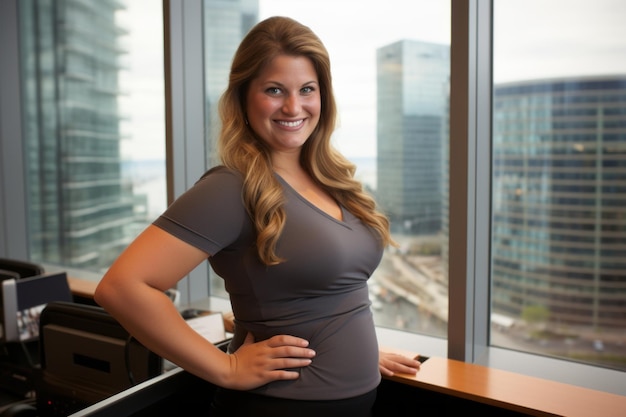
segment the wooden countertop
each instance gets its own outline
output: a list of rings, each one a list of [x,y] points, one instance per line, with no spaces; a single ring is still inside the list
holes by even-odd
[[[596,416],[609,417],[626,416],[626,397],[604,392],[515,373],[440,357],[431,357],[424,362],[416,375],[408,375],[398,374],[387,379],[424,389],[430,390],[518,412],[539,416],[554,416],[583,417]]]

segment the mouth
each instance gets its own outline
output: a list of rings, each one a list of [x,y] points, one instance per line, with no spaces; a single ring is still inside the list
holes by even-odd
[[[275,122],[282,126],[290,128],[294,128],[298,127],[303,124],[304,120],[305,119],[301,119],[297,120],[291,121],[278,120]]]

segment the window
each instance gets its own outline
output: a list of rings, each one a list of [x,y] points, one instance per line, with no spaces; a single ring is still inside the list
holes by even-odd
[[[149,1],[135,0],[127,2],[94,2],[75,0],[62,2],[19,2],[21,83],[22,87],[23,143],[25,154],[28,252],[31,259],[44,264],[101,274],[141,230],[166,206],[165,183],[165,144],[162,10]]]
[[[493,345],[612,368],[626,371],[626,248],[624,196],[622,187],[626,181],[626,61],[622,58],[626,43],[626,31],[619,17],[626,13],[625,5],[609,1],[590,2],[508,0],[494,2],[493,109],[492,152],[491,304],[492,312],[491,341]]]

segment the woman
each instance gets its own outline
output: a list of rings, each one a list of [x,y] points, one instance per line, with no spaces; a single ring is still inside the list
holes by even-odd
[[[212,169],[175,202],[127,248],[102,279],[95,294],[96,301],[121,322],[140,341],[156,353],[222,388],[216,394],[211,415],[309,415],[370,415],[381,373],[416,372],[420,362],[399,355],[379,354],[366,283],[380,261],[385,246],[392,243],[387,218],[377,211],[374,201],[353,177],[355,167],[331,147],[331,135],[335,127],[336,113],[328,52],[312,30],[289,18],[273,17],[257,24],[242,41],[232,62],[229,84],[219,103],[222,126],[219,142],[222,165]],[[190,330],[163,292],[208,258],[215,272],[225,280],[235,319],[234,337],[226,354]]]

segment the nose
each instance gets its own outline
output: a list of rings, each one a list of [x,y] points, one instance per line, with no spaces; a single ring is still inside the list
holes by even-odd
[[[286,96],[283,104],[283,113],[290,115],[298,115],[301,110],[301,106],[300,97],[296,94],[290,94]]]

